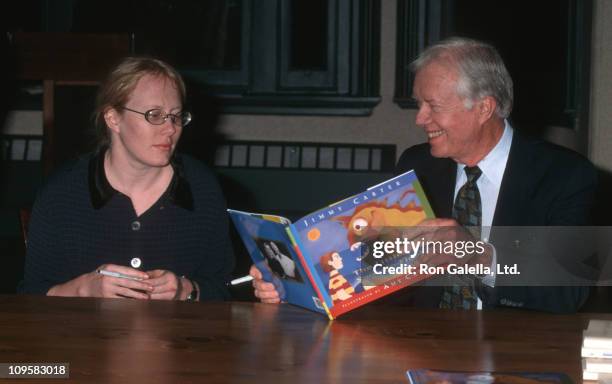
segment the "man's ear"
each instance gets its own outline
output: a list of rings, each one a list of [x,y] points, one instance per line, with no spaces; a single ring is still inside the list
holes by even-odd
[[[487,96],[480,100],[478,105],[479,111],[479,119],[482,124],[487,121],[495,114],[497,106],[497,102],[492,96]]]
[[[116,133],[120,132],[119,124],[120,118],[120,116],[116,109],[110,107],[105,110],[105,111],[103,116],[107,126],[110,130]]]

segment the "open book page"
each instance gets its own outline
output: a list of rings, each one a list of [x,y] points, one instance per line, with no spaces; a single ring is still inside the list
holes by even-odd
[[[296,240],[309,267],[313,271],[317,281],[331,299],[331,312],[334,317],[424,278],[420,276],[398,276],[380,275],[376,273],[381,266],[408,265],[415,260],[406,255],[388,255],[378,258],[373,251],[373,244],[378,241],[392,241],[402,237],[402,230],[407,227],[416,226],[425,219],[435,217],[414,172],[406,173],[370,188],[364,192],[353,196],[297,220],[292,226],[297,235]]]
[[[308,273],[303,266],[287,231],[288,221],[278,220],[279,216],[274,216],[255,214],[231,210],[228,211],[254,263],[262,273],[264,279],[274,284],[282,300],[297,305],[322,313],[327,313],[308,277]]]

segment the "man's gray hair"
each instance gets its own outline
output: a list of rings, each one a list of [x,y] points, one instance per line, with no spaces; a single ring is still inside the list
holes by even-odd
[[[512,110],[513,100],[513,82],[500,55],[493,46],[476,40],[456,37],[444,40],[424,50],[411,65],[411,69],[415,73],[434,61],[441,61],[454,65],[458,72],[457,93],[466,99],[468,108],[471,108],[472,103],[487,96],[493,97],[497,103],[496,114],[502,118],[507,118]]]

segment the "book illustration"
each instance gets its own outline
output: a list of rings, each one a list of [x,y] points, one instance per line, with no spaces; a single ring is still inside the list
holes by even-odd
[[[372,267],[377,261],[372,257],[371,244],[374,240],[391,241],[402,236],[401,229],[407,227],[415,226],[426,218],[424,210],[412,197],[416,200],[416,193],[414,189],[405,190],[393,205],[388,203],[390,197],[359,205],[350,216],[338,216],[333,219],[344,224],[351,249],[361,248],[360,260]],[[400,204],[405,197],[408,202],[404,207]]]
[[[287,247],[283,242],[279,242],[268,239],[256,238],[255,241],[265,258],[265,260],[271,272],[281,279],[290,279],[301,283],[303,280],[299,272],[296,264],[292,258],[288,256],[290,252]]]
[[[324,272],[329,274],[329,294],[331,297],[333,303],[351,298],[355,291],[355,289],[340,272],[344,265],[341,257],[338,252],[330,252],[323,255],[319,261]]]
[[[425,219],[433,216],[423,192],[419,193],[420,186],[413,173],[409,173],[381,184],[351,198],[342,201],[297,221],[294,225],[305,254],[310,255],[310,263],[314,266],[323,286],[329,286],[329,275],[320,261],[321,256],[331,252],[338,253],[343,262],[342,275],[353,288],[357,296],[362,292],[380,286],[397,279],[397,276],[375,273],[374,266],[410,265],[415,261],[414,255],[406,254],[386,254],[382,257],[373,257],[373,244],[377,241],[391,241],[403,237],[402,232],[405,228],[415,226]]]
[[[395,254],[375,255],[373,251],[375,241],[393,241],[402,237],[404,228],[415,226],[425,219],[435,217],[414,172],[410,171],[370,188],[363,192],[319,210],[292,223],[282,217],[228,210],[256,266],[261,270],[265,280],[273,282],[279,291],[282,300],[309,308],[316,307],[320,313],[322,309],[332,318],[425,278],[418,275],[392,275],[375,273],[376,267],[414,264],[414,254]]]
[[[442,371],[423,369],[407,370],[407,378],[411,384],[461,384],[465,383],[474,384],[491,384],[495,383],[504,384],[522,384],[553,383],[568,384],[572,383],[571,379],[566,375],[562,373],[521,372],[464,372]]]

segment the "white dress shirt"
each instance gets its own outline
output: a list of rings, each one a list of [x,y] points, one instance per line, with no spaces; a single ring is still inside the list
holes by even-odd
[[[477,164],[482,173],[477,182],[481,200],[482,223],[481,240],[488,242],[498,197],[510,150],[513,134],[513,130],[506,119],[503,133],[500,139],[493,149]],[[454,197],[455,200],[459,190],[467,181],[467,177],[464,170],[465,164],[457,163],[457,172]],[[492,263],[491,265],[493,273],[482,278],[482,282],[487,285],[493,287],[495,282],[496,260],[496,253],[494,249]],[[482,303],[479,298],[477,304],[478,309],[482,309]]]

